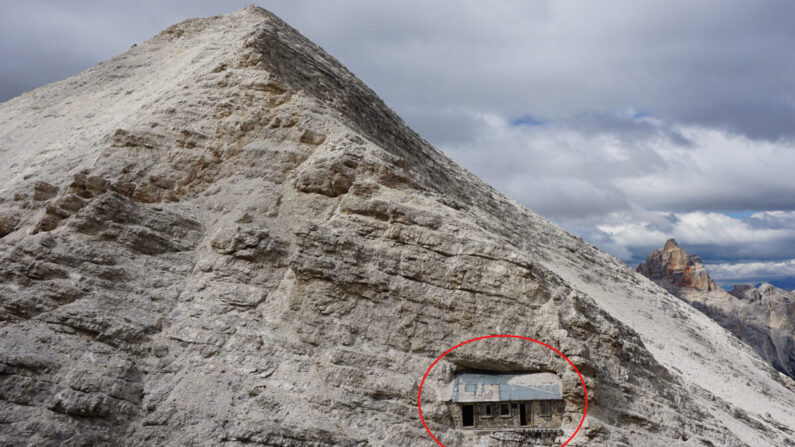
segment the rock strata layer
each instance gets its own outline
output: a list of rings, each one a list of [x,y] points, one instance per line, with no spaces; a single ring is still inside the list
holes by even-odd
[[[34,90],[0,105],[0,445],[436,446],[421,424],[416,407],[418,387],[426,368],[446,349],[467,339],[495,333],[511,333],[536,338],[557,347],[576,363],[588,386],[588,417],[570,446],[725,446],[795,445],[794,387],[719,326],[613,258],[514,203],[451,161],[412,131],[376,95],[334,59],[269,12],[252,7],[227,15],[182,22],[124,53],[71,78]],[[439,363],[423,387],[423,410],[429,426],[445,445],[504,445],[512,435],[457,430],[449,412],[449,385],[457,373],[476,370],[557,373],[565,400],[564,437],[573,433],[583,412],[585,396],[576,374],[558,355],[523,344],[498,341],[470,345]]]

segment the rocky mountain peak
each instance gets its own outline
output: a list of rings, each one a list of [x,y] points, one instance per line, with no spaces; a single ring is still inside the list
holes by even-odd
[[[668,288],[684,288],[705,291],[710,291],[719,289],[718,285],[712,280],[703,265],[701,259],[698,255],[690,255],[679,245],[675,239],[669,239],[662,248],[654,251],[647,257],[646,261],[637,267],[638,272]]]
[[[680,247],[676,240],[673,238],[669,239],[668,239],[664,245],[663,249],[664,251],[671,250],[675,248],[679,248]]]
[[[422,402],[425,421],[447,446],[535,443],[529,430],[504,440],[488,431],[461,430],[453,414],[450,388],[455,377],[468,372],[553,373],[560,379],[563,402],[561,428],[568,437],[577,428],[588,397],[589,414],[571,446],[784,445],[795,428],[791,389],[766,365],[693,308],[642,280],[626,265],[532,213],[461,168],[413,132],[375,94],[331,56],[270,13],[251,7],[235,13],[181,22],[124,53],[79,74],[0,104],[0,407],[1,445],[189,445],[313,447],[385,445],[435,445],[418,419],[417,392],[426,369],[441,353],[460,342],[493,333],[520,334],[560,348],[581,371],[588,393],[567,361],[547,350],[534,350],[525,343],[474,343],[440,361],[424,383]]]

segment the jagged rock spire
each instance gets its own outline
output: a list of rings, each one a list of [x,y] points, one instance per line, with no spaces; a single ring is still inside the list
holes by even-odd
[[[690,255],[679,245],[674,238],[667,240],[662,249],[655,250],[648,256],[645,262],[640,264],[636,270],[645,276],[660,283],[667,288],[689,288],[706,291],[716,290],[720,287],[710,278],[709,274],[702,264],[701,259],[698,255]]]

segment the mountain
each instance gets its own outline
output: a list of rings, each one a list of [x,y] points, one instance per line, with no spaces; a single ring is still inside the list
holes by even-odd
[[[669,290],[677,291],[681,289],[689,289],[707,292],[720,289],[710,277],[703,265],[699,256],[686,253],[674,239],[669,239],[661,250],[655,250],[648,257],[645,263],[640,264],[635,270]]]
[[[24,94],[0,106],[0,445],[97,445],[436,446],[421,423],[416,406],[419,384],[432,361],[452,346],[478,336],[505,333],[535,338],[562,350],[582,372],[588,389],[588,417],[571,446],[795,446],[795,385],[713,321],[615,259],[510,200],[456,164],[417,135],[367,87],[333,58],[269,12],[252,6],[228,15],[184,21],[119,55],[73,77]],[[438,363],[423,385],[423,413],[430,429],[447,445],[503,445],[502,433],[458,430],[449,410],[450,383],[466,372],[544,372],[558,375],[564,400],[563,436],[574,433],[586,403],[577,373],[559,356],[516,340],[492,339],[467,345]]]
[[[697,255],[689,255],[672,239],[667,241],[663,248],[653,251],[636,270],[654,281],[676,296],[703,312],[750,346],[763,358],[780,371],[795,379],[795,294],[764,283],[756,287],[749,285],[736,285],[730,293],[715,285]]]

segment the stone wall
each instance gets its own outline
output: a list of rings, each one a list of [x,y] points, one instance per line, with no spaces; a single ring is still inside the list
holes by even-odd
[[[525,428],[555,428],[560,427],[562,423],[564,406],[562,401],[534,401],[530,402],[510,402],[510,416],[500,416],[500,402],[462,404],[454,403],[449,405],[450,414],[456,427],[463,428],[462,421],[462,405],[474,405],[474,426],[466,428],[479,429],[502,429]],[[520,424],[520,404],[531,405],[531,419],[526,427]],[[491,416],[484,416],[483,407],[491,404]],[[549,405],[549,413],[542,411],[544,403]]]
[[[564,406],[562,401],[536,401],[531,402],[532,408],[532,426],[535,427],[552,428],[561,426]],[[542,411],[545,405],[548,405],[548,411]]]

